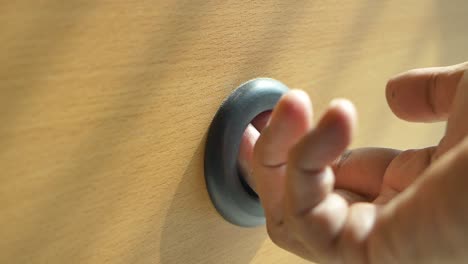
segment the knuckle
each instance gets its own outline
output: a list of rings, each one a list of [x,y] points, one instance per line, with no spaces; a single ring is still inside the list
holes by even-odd
[[[458,81],[458,85],[460,85],[466,88],[466,85],[468,85],[468,61],[455,65],[451,66],[451,71],[449,71],[449,74],[455,77]]]
[[[302,139],[295,144],[288,150],[288,160],[292,162],[296,163],[298,158],[300,155],[302,144]],[[297,164],[293,164],[295,165]]]
[[[462,75],[460,83],[465,87],[467,87],[468,85],[468,62],[467,62],[465,67],[462,73],[464,75]]]
[[[286,248],[286,238],[284,230],[284,224],[281,222],[277,223],[269,221],[267,221],[267,223],[266,227],[268,235],[272,241],[274,243],[280,247],[284,248],[285,246]]]
[[[465,139],[461,142],[460,151],[459,155],[457,155],[458,157],[459,162],[463,164],[464,166],[468,166],[468,136],[465,136]]]
[[[308,229],[319,230],[320,233],[328,234],[332,232],[335,227],[333,223],[330,218],[329,213],[322,209],[318,211],[316,206],[315,208],[304,210],[300,212],[294,212],[287,215],[287,221],[293,225],[300,229]]]
[[[349,160],[349,159],[353,153],[353,151],[351,150],[346,150],[338,159],[335,166],[338,171],[345,163],[346,165],[347,160]]]
[[[274,224],[270,223],[272,222],[267,222],[266,229],[267,227],[267,232],[269,236],[273,242],[277,241],[281,239],[281,234],[280,234],[278,225]]]
[[[462,71],[467,72],[468,70],[468,61],[467,61],[465,62],[464,62],[460,64],[459,65],[459,69]]]
[[[317,227],[317,229],[322,231],[325,234],[330,234],[334,232],[335,227],[330,219],[327,215],[319,214],[321,215],[318,215],[314,216],[314,222]]]
[[[399,162],[408,160],[412,159],[415,155],[417,155],[418,150],[416,149],[409,149],[401,152],[395,159],[395,160],[399,161]]]

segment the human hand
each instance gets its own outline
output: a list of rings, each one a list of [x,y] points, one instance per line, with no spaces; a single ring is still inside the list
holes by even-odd
[[[277,245],[306,259],[327,263],[457,263],[467,262],[468,253],[465,249],[468,241],[468,172],[468,76],[468,63],[453,66],[413,70],[397,76],[388,82],[386,92],[388,102],[393,112],[404,120],[420,122],[447,121],[446,133],[438,145],[422,149],[401,151],[389,149],[367,148],[345,151],[351,141],[356,119],[356,114],[353,105],[347,100],[335,100],[316,125],[312,125],[312,108],[308,95],[302,91],[294,90],[283,96],[274,110],[267,125],[265,114],[246,129],[240,149],[240,164],[246,172],[248,181],[258,194],[265,211],[268,234]]]

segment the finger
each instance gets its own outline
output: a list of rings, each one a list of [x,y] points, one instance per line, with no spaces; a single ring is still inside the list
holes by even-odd
[[[392,149],[380,148],[363,148],[346,151],[332,166],[335,176],[335,188],[339,189],[343,189],[365,198],[369,201],[374,200],[378,195],[381,189],[383,179],[389,165],[401,151]],[[349,202],[357,199],[347,199]]]
[[[255,191],[255,186],[252,174],[253,166],[253,150],[256,142],[259,137],[260,133],[266,126],[271,116],[272,111],[265,111],[255,117],[245,130],[240,143],[238,160],[239,162],[239,168],[241,172],[243,177],[251,188]]]
[[[287,160],[287,155],[290,148],[310,129],[312,116],[312,106],[309,97],[305,92],[298,90],[292,90],[283,96],[279,101],[272,114],[269,125],[265,128],[260,138],[255,150],[255,157],[262,167],[276,167],[285,164]]]
[[[255,183],[252,175],[253,165],[253,152],[255,144],[260,135],[259,131],[251,124],[249,124],[246,129],[242,137],[239,149],[239,154],[238,159],[239,163],[239,167],[242,175],[245,180],[252,189],[255,190]]]
[[[254,158],[253,173],[255,180],[256,191],[259,196],[266,215],[267,222],[281,223],[282,219],[282,211],[284,187],[285,166],[287,159],[287,154],[290,148],[310,129],[312,116],[312,108],[310,100],[308,96],[305,92],[297,90],[292,90],[282,97],[273,111],[270,122],[261,134],[254,149]]]
[[[466,69],[459,83],[456,95],[454,101],[452,112],[447,124],[446,134],[436,154],[437,157],[441,155],[456,145],[460,143],[468,134],[468,124],[467,120],[468,110],[468,62],[466,65]]]
[[[352,264],[363,263],[369,263],[365,250],[366,250],[366,245],[367,239],[374,225],[377,214],[377,206],[370,203],[356,203],[349,207],[347,218],[342,230],[336,242],[337,250],[340,252],[342,263]]]
[[[331,105],[314,130],[307,134],[291,151],[287,170],[288,174],[286,188],[286,222],[298,237],[318,252],[323,252],[328,250],[332,241],[339,233],[346,220],[348,208],[346,200],[341,196],[332,192],[334,181],[334,175],[329,165],[344,151],[351,141],[356,115],[353,105],[349,101],[343,100],[336,100]],[[322,260],[324,256],[319,254],[318,258]]]
[[[351,141],[356,114],[353,106],[349,101],[343,100],[336,100],[323,116],[316,128],[304,137],[294,148],[291,152],[288,167],[287,192],[288,206],[294,215],[302,215],[319,203],[333,189],[334,179],[333,172],[328,166],[344,151]]]
[[[369,198],[355,192],[344,189],[339,189],[335,188],[333,192],[339,195],[349,204],[351,204],[359,202],[368,202],[369,200]]]
[[[458,83],[466,66],[462,64],[452,66],[411,70],[395,77],[387,83],[386,92],[386,98],[391,109],[398,117],[408,121],[427,122],[446,120],[449,114]]]
[[[334,243],[342,231],[349,213],[349,207],[346,201],[342,197],[335,193],[330,193],[318,204],[302,217],[302,220],[294,223],[292,227],[294,231],[309,248],[310,251],[315,252],[316,255],[314,259],[321,263],[339,263],[334,259],[337,255],[336,249],[334,247]]]
[[[402,152],[392,160],[387,169],[383,181],[379,196],[372,202],[376,204],[385,204],[407,188],[418,178],[422,175],[425,170],[431,165],[432,156],[436,148],[435,146],[421,149],[414,149],[406,150]]]
[[[468,160],[468,139],[466,139],[439,158],[439,159],[424,172],[422,176],[405,191],[382,208],[377,217],[375,226],[369,235],[367,251],[370,263],[379,263],[383,260],[392,260],[385,263],[442,263],[449,258],[455,263],[463,263],[466,258],[466,249],[456,245],[462,245],[466,239],[466,201],[468,197],[466,190],[468,182],[466,175]]]
[[[435,151],[435,147],[428,147],[421,149],[414,149],[406,150],[400,153],[389,165],[386,173],[387,173],[384,184],[399,192],[403,191],[407,187],[414,182],[415,179],[420,175],[428,168],[431,163],[431,157]]]

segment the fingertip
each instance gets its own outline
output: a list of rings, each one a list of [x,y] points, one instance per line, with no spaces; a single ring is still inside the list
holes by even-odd
[[[356,109],[354,105],[350,100],[342,98],[335,98],[330,102],[330,106],[331,108],[335,108],[342,113],[349,117],[349,121],[356,122],[357,118],[357,113]]]
[[[304,90],[298,89],[291,89],[286,95],[286,97],[295,98],[302,103],[302,104],[307,106],[312,107],[312,104],[309,96]]]
[[[430,72],[430,68],[422,68],[418,69],[412,69],[398,74],[388,80],[385,91],[387,102],[392,112],[398,117],[404,120],[413,121],[413,117],[415,110],[424,108],[420,104],[421,98],[424,94],[424,87],[429,82],[424,78],[431,78]]]
[[[341,126],[337,129],[346,133],[347,135],[348,141],[349,142],[345,144],[349,144],[355,132],[357,124],[357,113],[356,109],[354,105],[350,100],[342,98],[335,98],[330,103],[330,107],[326,115],[328,114],[330,118],[335,120],[337,126]]]
[[[395,80],[396,77],[395,77],[388,80],[386,85],[385,90],[386,99],[390,107],[391,107],[391,104],[392,100],[395,96],[394,84]]]
[[[330,164],[340,156],[344,152],[351,142],[353,135],[354,125],[356,118],[356,111],[353,105],[349,100],[343,99],[336,99],[331,102],[329,107],[315,128],[306,135],[301,141],[296,144],[294,148],[289,154],[291,159],[296,166],[305,170],[318,170],[322,169]]]
[[[305,134],[309,131],[312,121],[312,106],[308,95],[304,91],[298,90],[291,90],[281,97],[278,103],[274,109],[269,123],[261,135],[258,143],[255,147],[254,156],[262,165],[275,166],[286,162],[289,149]]]
[[[305,91],[297,89],[292,89],[282,96],[279,101],[273,113],[278,112],[291,118],[310,119],[312,118],[312,104],[310,99],[308,95]]]
[[[399,106],[397,98],[397,92],[398,84],[401,78],[405,76],[411,75],[411,72],[406,72],[408,73],[403,73],[396,76],[388,80],[385,90],[385,94],[388,106],[393,113],[395,115],[400,118],[405,118],[404,113]]]

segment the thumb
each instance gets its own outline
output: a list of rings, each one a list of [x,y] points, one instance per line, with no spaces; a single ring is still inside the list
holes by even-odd
[[[381,209],[376,220],[373,230],[369,236],[367,249],[370,263],[464,263],[468,257],[468,253],[465,248],[468,241],[468,208],[466,204],[468,197],[467,187],[468,181],[466,174],[468,170],[468,137],[463,142],[446,153],[437,160],[411,185]]]

